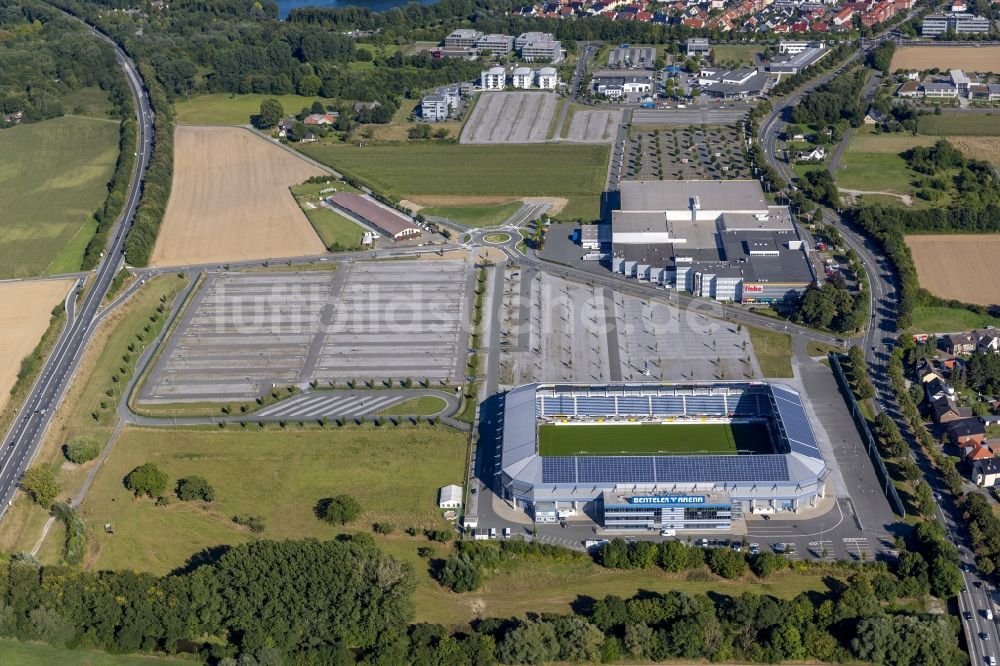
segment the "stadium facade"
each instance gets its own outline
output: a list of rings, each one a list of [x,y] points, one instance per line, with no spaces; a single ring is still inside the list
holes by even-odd
[[[774,513],[814,507],[823,495],[829,471],[798,393],[783,384],[760,382],[667,383],[637,383],[606,385],[530,384],[515,388],[504,396],[499,476],[502,495],[542,524],[584,511],[607,531],[637,532],[662,529],[698,531],[731,529],[744,513]],[[639,454],[544,456],[539,454],[538,433],[539,425],[601,423],[725,423],[740,421],[763,422],[771,436],[771,453],[643,455]],[[622,425],[622,448],[627,449],[630,426]]]

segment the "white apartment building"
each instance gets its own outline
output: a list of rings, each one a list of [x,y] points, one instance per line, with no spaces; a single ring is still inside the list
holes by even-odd
[[[506,70],[502,67],[496,66],[482,72],[480,82],[482,90],[503,90],[506,86]]]

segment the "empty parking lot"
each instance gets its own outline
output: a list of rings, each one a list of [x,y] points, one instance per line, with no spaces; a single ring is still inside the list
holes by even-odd
[[[460,142],[470,144],[536,143],[548,140],[557,107],[557,97],[555,93],[543,92],[488,92],[481,95],[461,135]]]
[[[442,261],[432,262],[369,262],[339,265],[337,272],[235,274],[209,274],[180,322],[141,391],[139,401],[151,403],[249,400],[276,386],[361,382],[424,381],[441,385],[455,382],[463,369],[473,272],[468,261]]]
[[[611,142],[617,137],[618,129],[623,117],[623,112],[616,110],[576,110],[568,121],[569,125],[563,138],[568,141],[585,143],[598,142]]]

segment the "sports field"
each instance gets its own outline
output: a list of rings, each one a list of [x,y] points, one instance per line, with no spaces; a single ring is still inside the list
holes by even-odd
[[[539,426],[539,455],[553,457],[583,455],[663,455],[734,454],[741,450],[762,453],[773,452],[766,426],[759,423],[746,424],[702,423],[643,423],[639,424],[603,424],[567,425],[545,424]]]
[[[0,132],[0,277],[20,277],[50,273],[55,270],[74,271],[79,270],[84,248],[95,230],[88,222],[94,210],[101,206],[107,194],[107,184],[117,160],[119,124],[112,120],[67,116],[42,122],[13,127]]]
[[[580,145],[462,145],[449,143],[391,144],[370,145],[365,147],[339,142],[317,142],[299,147],[303,153],[338,170],[358,178],[375,189],[397,197],[418,200],[423,196],[527,197],[542,196],[565,197],[569,200],[559,217],[596,219],[600,212],[600,195],[604,188],[611,146],[594,144]]]

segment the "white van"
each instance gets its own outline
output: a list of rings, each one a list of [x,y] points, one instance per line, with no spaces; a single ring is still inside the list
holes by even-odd
[[[496,528],[490,528],[489,531],[489,538],[492,539],[496,539],[497,537],[497,532]]]
[[[660,530],[660,536],[672,537],[676,536],[676,531],[677,530],[673,529],[664,528]]]
[[[508,539],[511,537],[511,528],[507,527],[504,527],[502,531],[503,538]]]
[[[993,620],[994,618],[993,613],[991,609],[988,608],[983,611],[987,620]]]

